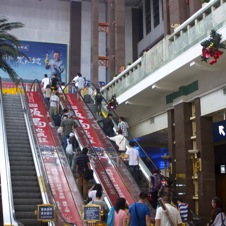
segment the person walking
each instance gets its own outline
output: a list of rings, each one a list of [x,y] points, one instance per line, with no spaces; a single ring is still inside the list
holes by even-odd
[[[147,194],[143,192],[142,192],[139,194],[139,198],[138,202],[136,202],[129,207],[129,211],[128,220],[130,226],[150,226],[151,222],[150,218],[151,214],[150,208],[145,204],[147,198]]]
[[[158,208],[157,207],[158,194],[160,187],[161,189],[162,183],[162,175],[160,173],[159,168],[158,170],[157,168],[153,170],[153,174],[150,176],[149,185],[149,189],[151,196],[151,204],[154,209]]]
[[[103,97],[101,93],[99,88],[96,89],[95,102],[97,110],[96,114],[97,116],[101,116],[101,112],[102,104]]]
[[[67,117],[69,116],[65,114],[63,117],[63,120],[61,122],[61,126],[60,124],[62,136],[63,137],[62,139],[62,143],[64,150],[66,150],[67,142],[68,137],[69,139],[69,134],[74,132],[78,125],[77,124],[75,121]]]
[[[188,203],[183,202],[181,198],[178,197],[177,199],[177,203],[178,209],[180,213],[181,218],[183,222],[187,222],[188,220],[188,205],[189,207]]]
[[[126,153],[127,157],[125,157],[129,159],[129,166],[131,173],[134,177],[137,182],[139,182],[139,153],[137,149],[135,147],[135,143],[134,141],[130,141],[129,144],[130,148],[128,149],[127,149]]]
[[[50,84],[50,79],[49,79],[47,74],[45,74],[43,79],[42,80],[41,84],[42,86],[43,91],[44,90],[48,84],[49,86]]]
[[[84,147],[79,155],[76,160],[76,175],[77,179],[78,187],[82,195],[84,200],[88,200],[88,186],[89,180],[84,178],[84,170],[91,169],[90,161],[88,155],[88,149],[85,147]]]
[[[59,112],[60,103],[59,98],[56,94],[56,91],[53,91],[51,96],[50,99],[50,109],[49,114],[50,112],[50,116],[54,121],[55,114],[56,116]]]
[[[176,208],[170,204],[170,197],[167,195],[166,195],[161,198],[161,207],[158,207],[156,212],[155,221],[155,226],[171,226],[173,225],[178,226],[182,226],[182,220],[179,212],[177,208]]]
[[[114,226],[127,226],[128,224],[128,213],[126,211],[126,202],[125,198],[121,197],[119,197],[116,202],[114,207],[115,211],[114,216]]]
[[[114,129],[113,131],[114,125],[114,124],[112,120],[113,116],[111,113],[108,113],[107,117],[103,120],[103,130],[106,135],[106,136],[113,137],[115,134]]]
[[[118,130],[122,130],[122,134],[124,137],[128,137],[128,129],[129,127],[127,123],[125,122],[123,117],[119,117]]]

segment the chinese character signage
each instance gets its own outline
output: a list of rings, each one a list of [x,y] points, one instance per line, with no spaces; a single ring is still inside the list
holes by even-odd
[[[38,220],[41,221],[50,221],[55,220],[55,209],[54,205],[42,204],[43,205],[38,205]]]
[[[20,41],[19,50],[28,56],[30,60],[28,60],[23,56],[18,56],[16,61],[11,62],[12,59],[7,59],[7,61],[20,77],[26,80],[33,80],[35,79],[42,80],[46,73],[50,78],[53,74],[57,74],[57,77],[61,77],[61,80],[65,82],[66,81],[67,73],[66,68],[67,70],[67,45],[65,44],[44,43],[38,42]],[[1,70],[0,75],[3,78],[9,78],[8,74],[2,71]]]

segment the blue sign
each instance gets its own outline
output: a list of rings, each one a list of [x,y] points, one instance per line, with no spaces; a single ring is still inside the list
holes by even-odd
[[[217,142],[226,140],[226,120],[222,121],[219,122],[215,123],[214,122],[213,129],[213,134],[214,142]]]
[[[101,220],[100,215],[100,206],[96,205],[86,205],[88,206],[83,206],[83,214],[84,212],[83,219],[85,221],[99,221]]]
[[[38,205],[38,220],[41,221],[51,221],[55,219],[55,209],[54,205],[42,204],[44,205]]]

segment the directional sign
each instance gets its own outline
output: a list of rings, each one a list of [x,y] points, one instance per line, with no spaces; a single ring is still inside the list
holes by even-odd
[[[217,142],[226,140],[226,120],[222,121],[219,122],[215,123],[214,122],[213,128],[213,132],[214,142]]]

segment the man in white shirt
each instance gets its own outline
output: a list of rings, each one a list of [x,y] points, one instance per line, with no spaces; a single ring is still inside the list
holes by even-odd
[[[129,162],[129,166],[131,173],[134,177],[137,182],[139,182],[139,153],[137,149],[135,147],[135,143],[134,141],[130,141],[129,144],[130,148],[126,151],[126,153],[128,156]]]
[[[43,79],[42,80],[41,84],[42,86],[43,91],[46,87],[46,86],[50,84],[50,81],[47,74],[45,74]]]
[[[170,197],[166,195],[167,196],[165,196],[161,198],[163,203],[164,208],[166,207],[166,210],[163,209],[163,207],[161,207],[157,208],[155,219],[155,226],[171,226],[172,224],[176,226],[181,226],[182,224],[181,216],[180,215],[179,211],[175,207],[170,204],[169,205],[170,199]]]
[[[60,100],[58,96],[56,95],[56,91],[53,91],[52,96],[50,98],[50,115],[53,120],[54,120],[55,115],[59,113],[59,107],[60,103],[59,99]]]
[[[78,79],[80,73],[77,73],[73,80],[72,79],[72,83],[74,83],[76,88],[78,88],[78,83],[77,79]]]

